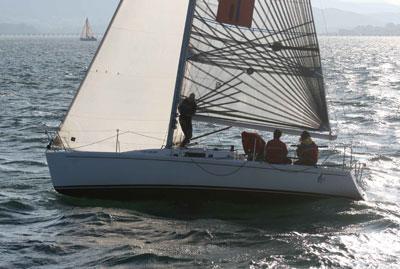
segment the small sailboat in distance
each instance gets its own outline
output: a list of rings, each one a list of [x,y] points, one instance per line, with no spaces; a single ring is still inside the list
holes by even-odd
[[[244,1],[228,0],[122,0],[119,5],[84,80],[54,138],[50,142],[46,155],[55,191],[72,196],[142,200],[156,199],[247,200],[278,195],[301,197],[341,197],[357,200],[363,199],[359,185],[364,169],[351,158],[350,165],[328,165],[323,163],[315,166],[291,165],[273,165],[230,149],[201,148],[194,146],[186,148],[176,147],[182,139],[182,131],[177,120],[178,107],[181,100],[194,92],[199,108],[193,120],[230,127],[238,127],[273,132],[277,127],[288,135],[299,135],[306,129],[315,138],[335,140],[330,125],[318,42],[310,0],[248,0]]]
[[[97,41],[96,37],[95,37],[88,18],[86,18],[84,26],[81,33],[80,40],[83,41]]]

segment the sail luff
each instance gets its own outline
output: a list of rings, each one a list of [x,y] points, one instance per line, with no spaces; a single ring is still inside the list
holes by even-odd
[[[103,44],[106,39],[115,19],[124,1],[125,0],[120,0],[120,1],[113,15],[105,33],[103,38],[100,43],[96,52],[92,60],[89,65],[88,70],[89,71],[92,67],[99,53],[103,46]],[[73,99],[68,108],[67,112],[61,122],[58,129],[58,133],[62,128],[63,126],[65,121],[69,115],[71,109],[75,103],[78,96],[81,90],[83,85],[87,78],[90,72],[86,72],[86,73],[78,88],[78,89]],[[88,18],[85,19],[88,20]],[[86,23],[85,26],[86,28]]]
[[[168,134],[166,144],[167,149],[173,147],[173,140],[174,134],[176,127],[176,114],[180,99],[184,77],[187,60],[188,50],[190,39],[194,12],[196,4],[196,0],[189,0],[186,20],[184,33],[181,50],[177,75],[175,89],[174,93],[170,119]]]

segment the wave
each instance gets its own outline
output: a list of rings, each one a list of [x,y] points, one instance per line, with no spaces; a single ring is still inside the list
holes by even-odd
[[[39,161],[29,160],[14,160],[12,161],[7,161],[2,163],[2,165],[15,165],[20,166],[18,165],[27,166],[46,167],[47,167],[47,163],[43,160]]]
[[[139,254],[125,253],[126,254],[114,255],[109,255],[96,261],[85,264],[85,266],[96,266],[100,265],[107,266],[116,266],[127,265],[134,266],[132,265],[141,266],[151,267],[158,266],[165,266],[169,264],[174,264],[175,267],[179,264],[184,264],[188,265],[193,261],[192,259],[171,257],[171,256],[158,255],[153,253],[143,253]]]
[[[376,156],[368,159],[368,161],[373,162],[383,161],[390,162],[394,160],[391,157],[383,155],[378,155],[380,156]]]
[[[284,200],[271,203],[251,205],[240,205],[232,203],[202,203],[193,205],[152,201],[139,203],[116,202],[72,198],[57,194],[52,188],[44,154],[46,142],[43,125],[56,126],[65,113],[95,51],[95,46],[86,46],[72,39],[35,39],[0,41],[3,55],[0,59],[0,65],[3,76],[0,80],[0,225],[1,254],[0,267],[10,268],[49,267],[185,267],[263,268],[274,267],[390,267],[399,262],[398,257],[386,253],[399,244],[400,210],[398,201],[400,169],[400,147],[394,133],[398,127],[397,104],[400,97],[397,85],[400,76],[391,70],[391,79],[379,68],[375,70],[366,69],[372,66],[379,66],[399,58],[400,42],[373,41],[372,39],[330,38],[326,45],[330,47],[324,65],[326,69],[330,106],[338,114],[341,133],[337,143],[364,142],[369,148],[364,147],[356,157],[371,165],[371,171],[367,170],[367,202],[352,202],[341,199],[329,199],[317,201],[289,203]],[[227,143],[240,144],[240,129],[233,129],[223,138]],[[213,124],[195,125],[195,133],[215,129]],[[368,50],[371,55],[386,54],[394,57],[364,57]],[[205,143],[220,144],[218,137],[210,137]],[[375,247],[376,243],[381,243],[381,250]],[[24,71],[23,66],[33,69]]]

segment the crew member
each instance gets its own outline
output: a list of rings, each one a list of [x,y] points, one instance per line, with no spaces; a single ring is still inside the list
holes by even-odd
[[[266,146],[265,154],[266,156],[266,161],[271,164],[291,164],[292,162],[287,156],[288,154],[287,145],[280,140],[282,133],[279,129],[275,130],[273,135],[274,139],[269,141]]]
[[[197,105],[195,99],[195,95],[196,94],[192,93],[179,104],[178,109],[180,115],[179,116],[179,121],[180,125],[185,137],[183,141],[182,141],[180,145],[181,147],[185,147],[190,141],[192,137],[192,118],[194,114],[195,114],[197,109]]]
[[[296,151],[299,159],[295,163],[295,164],[300,165],[315,166],[317,164],[318,160],[318,147],[313,141],[311,138],[310,134],[306,131],[304,131],[301,136],[300,141],[300,146],[299,144]]]

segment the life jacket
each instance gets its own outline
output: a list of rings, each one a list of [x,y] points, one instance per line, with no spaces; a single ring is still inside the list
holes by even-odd
[[[278,139],[275,139],[268,142],[265,150],[265,154],[266,160],[268,163],[275,164],[282,164],[287,163],[287,157],[288,151],[285,143],[284,143]]]
[[[309,141],[311,142],[300,144],[297,149],[297,154],[299,158],[299,162],[302,164],[307,165],[316,165],[318,161],[319,154],[318,147],[313,141]]]
[[[242,141],[243,147],[245,154],[248,156],[248,160],[253,160],[253,156],[255,156],[255,160],[264,160],[264,149],[266,144],[264,140],[259,134],[255,133],[244,132],[240,135],[242,136]]]

